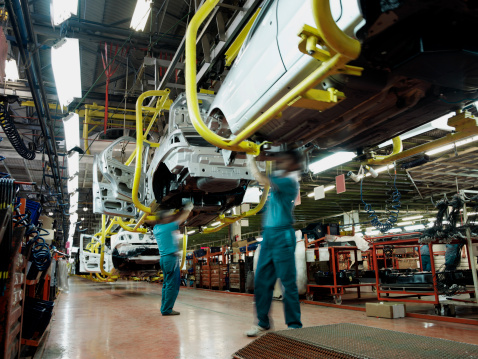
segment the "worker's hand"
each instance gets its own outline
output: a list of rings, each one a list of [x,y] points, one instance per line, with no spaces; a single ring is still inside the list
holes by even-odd
[[[191,211],[193,210],[194,206],[194,205],[191,201],[189,202],[184,206],[184,210]]]

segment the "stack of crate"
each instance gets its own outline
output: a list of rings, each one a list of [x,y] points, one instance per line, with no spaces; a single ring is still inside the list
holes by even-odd
[[[201,282],[201,266],[200,264],[196,264],[195,267],[194,276],[195,274],[195,283],[196,287],[201,287],[202,283]]]
[[[239,262],[231,263],[230,262],[229,269],[229,286],[231,291],[238,291],[242,293],[245,292],[245,275],[244,262],[245,261],[241,260]]]
[[[219,262],[220,263],[215,263],[211,264],[211,287],[214,288],[221,290],[226,288],[226,280],[228,272],[228,268],[227,264],[223,264]]]
[[[203,288],[209,288],[210,290],[211,284],[211,276],[210,265],[202,265],[201,270],[201,284]]]

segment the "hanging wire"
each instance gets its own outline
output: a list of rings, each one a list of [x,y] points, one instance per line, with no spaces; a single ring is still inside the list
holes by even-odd
[[[396,166],[395,169],[395,174],[393,182],[393,187],[391,187],[390,196],[390,203],[387,209],[388,213],[388,218],[383,222],[379,219],[377,214],[373,209],[371,204],[365,202],[363,198],[363,188],[362,190],[363,179],[365,176],[365,171],[362,165],[358,172],[359,177],[361,174],[360,189],[360,198],[363,204],[364,204],[364,208],[367,213],[369,218],[371,218],[370,222],[372,226],[384,233],[388,232],[394,225],[397,221],[400,210],[401,204],[400,200],[402,196],[396,186],[397,173],[396,172]]]

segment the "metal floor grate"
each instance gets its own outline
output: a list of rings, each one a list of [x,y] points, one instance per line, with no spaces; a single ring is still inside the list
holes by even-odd
[[[444,359],[478,358],[478,346],[469,344],[382,329],[353,324],[344,323],[269,333],[257,339],[234,354],[233,358],[244,359],[284,359],[333,358],[362,358],[385,359],[393,358],[406,359],[412,358],[421,359],[439,358]]]

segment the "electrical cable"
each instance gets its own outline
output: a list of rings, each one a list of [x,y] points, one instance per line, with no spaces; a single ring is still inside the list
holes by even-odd
[[[335,20],[336,24],[342,17],[343,13],[343,9],[342,0],[339,0],[340,10],[340,14],[337,20]]]
[[[0,122],[1,126],[7,137],[18,154],[24,158],[28,160],[33,160],[36,156],[35,152],[28,149],[25,145],[18,132],[5,104],[2,102],[0,102]]]
[[[373,209],[371,204],[366,203],[363,199],[363,191],[362,187],[364,175],[364,169],[362,165],[358,172],[358,175],[362,174],[360,184],[360,198],[368,215],[371,219],[370,224],[383,233],[388,232],[393,226],[397,221],[400,210],[401,204],[400,200],[402,196],[396,186],[397,173],[395,167],[395,175],[393,184],[393,188],[391,192],[391,203],[390,205],[392,209],[387,209],[389,214],[388,218],[383,222],[379,219],[377,215]]]

